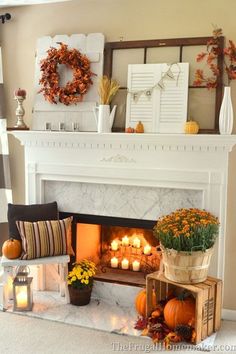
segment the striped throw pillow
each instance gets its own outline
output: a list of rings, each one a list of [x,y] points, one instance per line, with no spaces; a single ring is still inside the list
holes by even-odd
[[[72,219],[72,217],[61,220],[53,220],[33,222],[23,221],[16,221],[17,226],[22,240],[22,252],[21,259],[33,259],[42,257],[62,255],[69,254],[71,250],[67,243],[67,238],[69,235]]]

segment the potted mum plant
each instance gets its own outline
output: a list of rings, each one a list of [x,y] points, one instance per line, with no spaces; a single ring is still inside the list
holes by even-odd
[[[220,83],[218,78],[222,69],[216,64],[216,60],[220,58],[223,65],[227,79],[227,83],[224,90],[224,94],[220,111],[219,118],[219,129],[221,134],[231,134],[233,127],[233,111],[231,97],[231,89],[230,85],[231,81],[236,79],[236,47],[235,43],[231,40],[228,41],[228,46],[224,47],[220,45],[220,40],[223,33],[222,29],[215,27],[212,38],[207,42],[207,46],[206,51],[199,53],[197,57],[197,62],[201,62],[205,61],[211,72],[210,76],[205,75],[203,69],[197,69],[195,73],[195,79],[193,84],[196,86],[200,86],[205,85],[208,89],[215,88]]]
[[[158,219],[156,226],[154,228],[154,235],[159,240],[162,253],[165,276],[170,280],[181,283],[196,283],[204,281],[206,279],[214,244],[218,235],[219,223],[218,218],[206,211],[194,208],[188,209],[180,209]]]
[[[96,272],[96,268],[95,263],[86,259],[74,264],[74,268],[69,272],[67,279],[68,279],[68,286],[70,297],[70,301],[72,305],[82,306],[87,305],[90,301],[92,290],[93,282],[93,278]]]

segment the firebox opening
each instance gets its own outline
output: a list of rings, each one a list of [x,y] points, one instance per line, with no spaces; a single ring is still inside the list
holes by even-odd
[[[147,274],[159,269],[160,259],[160,252],[158,249],[158,242],[153,234],[153,229],[155,221],[144,220],[87,215],[75,214],[74,219],[75,227],[72,233],[73,244],[76,251],[75,261],[77,262],[85,258],[95,262],[98,270],[95,279],[102,281],[126,284],[141,286],[145,286],[145,278]]]

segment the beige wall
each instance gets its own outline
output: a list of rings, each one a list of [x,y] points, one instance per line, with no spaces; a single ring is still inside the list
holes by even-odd
[[[7,109],[7,117],[9,127],[15,122],[15,103],[13,99],[13,92],[15,88],[22,87],[27,90],[26,111],[26,122],[30,124],[33,99],[32,95],[33,89],[35,45],[37,38],[46,35],[81,33],[104,32],[107,41],[117,41],[122,37],[126,40],[162,38],[207,36],[211,34],[212,24],[216,24],[224,29],[224,36],[236,40],[236,29],[235,22],[236,4],[235,0],[168,0],[75,0],[70,2],[55,4],[29,6],[7,9],[12,15],[12,20],[1,26],[0,37],[3,50],[4,77]],[[224,307],[230,309],[236,309],[236,302],[234,293],[236,289],[235,262],[236,244],[233,231],[236,226],[234,211],[236,191],[235,179],[236,171],[235,165],[236,152],[230,160],[230,193],[227,238],[227,247]],[[13,184],[14,202],[24,202],[24,187],[23,153],[22,148],[12,136],[10,142],[11,163]],[[232,83],[232,97],[236,113],[236,84]]]

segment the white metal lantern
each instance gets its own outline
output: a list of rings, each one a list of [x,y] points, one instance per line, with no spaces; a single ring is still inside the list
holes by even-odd
[[[31,311],[32,309],[33,303],[32,286],[32,282],[33,278],[32,277],[28,277],[28,273],[26,272],[18,272],[13,282],[13,299],[14,301],[13,306],[13,310],[16,311]]]

